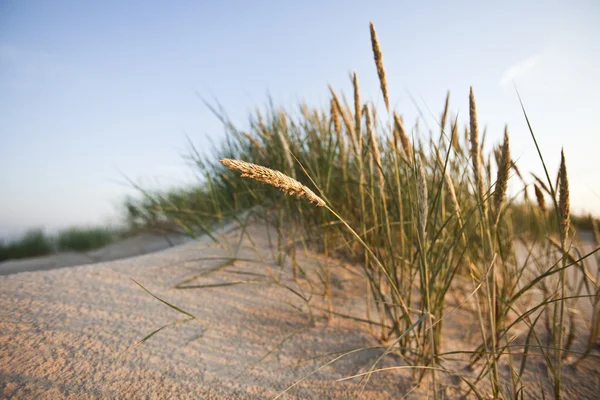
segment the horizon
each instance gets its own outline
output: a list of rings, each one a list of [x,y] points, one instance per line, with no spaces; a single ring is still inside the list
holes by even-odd
[[[234,2],[223,5],[188,3],[177,8],[146,2],[88,4],[7,1],[0,4],[0,178],[3,191],[0,213],[0,237],[13,237],[38,226],[52,232],[72,225],[83,226],[117,222],[120,201],[136,192],[124,176],[152,190],[194,183],[194,171],[185,163],[186,135],[202,150],[224,138],[222,125],[198,97],[219,102],[235,124],[244,128],[252,111],[270,102],[294,112],[303,99],[311,106],[327,106],[329,84],[338,91],[351,94],[350,73],[357,72],[362,94],[380,108],[383,104],[369,40],[369,20],[374,22],[381,42],[390,91],[390,105],[411,125],[420,115],[423,126],[434,126],[448,90],[451,94],[451,115],[458,113],[462,125],[468,112],[468,90],[473,86],[477,100],[480,126],[488,128],[487,148],[501,140],[505,122],[511,134],[512,151],[520,170],[542,174],[542,169],[516,93],[518,89],[551,174],[557,171],[561,148],[565,149],[574,212],[600,215],[600,163],[592,163],[600,144],[595,113],[600,84],[595,72],[600,70],[600,5],[591,1],[565,4],[560,2],[505,2],[500,5],[470,3],[459,9],[445,3],[411,6],[388,2],[371,7],[355,2],[302,5],[271,2],[256,4]]]

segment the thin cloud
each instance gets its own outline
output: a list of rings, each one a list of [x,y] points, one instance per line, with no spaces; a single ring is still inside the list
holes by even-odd
[[[542,54],[537,54],[530,57],[525,60],[511,66],[507,68],[504,72],[500,81],[500,85],[505,87],[509,85],[514,81],[527,75],[538,65]]]

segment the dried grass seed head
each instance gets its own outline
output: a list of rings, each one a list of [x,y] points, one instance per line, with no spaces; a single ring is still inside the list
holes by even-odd
[[[341,123],[339,115],[338,109],[335,103],[335,100],[332,98],[330,102],[330,111],[331,119],[336,135],[340,136],[341,130]]]
[[[543,192],[537,184],[534,184],[534,190],[538,205],[538,206],[542,212],[542,213],[546,214],[547,213],[547,209],[545,200]]]
[[[569,185],[564,152],[562,149],[561,154],[560,175],[559,198],[559,209],[564,238],[568,237],[567,236],[570,225],[570,198]]]
[[[355,130],[354,134],[358,144],[358,151],[361,152],[362,150],[362,138],[361,127],[362,107],[360,97],[360,93],[357,75],[354,71],[352,78],[354,93],[354,122]]]
[[[470,131],[470,152],[472,160],[475,180],[479,199],[482,203],[483,208],[485,213],[486,204],[484,200],[485,191],[484,188],[484,182],[482,161],[478,127],[476,103],[472,86],[470,89],[469,101]]]
[[[383,58],[380,46],[374,25],[371,20],[370,25],[371,41],[374,58],[382,92],[387,111],[389,111],[389,101],[386,76],[383,62]]]
[[[450,92],[448,91],[446,96],[444,109],[442,114],[440,124],[442,132],[445,132],[445,127],[449,108]]]
[[[346,129],[346,132],[350,140],[350,146],[352,151],[357,155],[357,144],[354,135],[354,125],[351,119],[348,115],[341,103],[336,93],[333,88],[329,86],[330,91],[332,95],[332,99],[334,104],[337,109],[338,114],[341,115],[343,121]]]
[[[413,146],[412,146],[404,128],[403,122],[401,117],[394,113],[395,131],[396,131],[400,141],[405,154],[408,160],[412,160],[413,156]]]
[[[262,166],[239,160],[227,159],[221,159],[220,162],[231,170],[241,172],[241,176],[253,179],[260,182],[276,187],[287,194],[303,198],[319,206],[326,206],[325,202],[311,190],[296,180],[278,171]]]
[[[494,196],[494,202],[498,213],[505,199],[510,168],[511,168],[511,158],[510,153],[508,129],[505,126],[504,140],[500,150],[497,178]]]

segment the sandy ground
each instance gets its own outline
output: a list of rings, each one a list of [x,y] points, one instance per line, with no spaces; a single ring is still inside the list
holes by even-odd
[[[293,366],[300,360],[343,350],[377,344],[368,335],[356,330],[352,323],[331,324],[321,319],[312,327],[308,318],[284,302],[300,307],[304,306],[293,293],[275,285],[250,284],[193,290],[171,289],[173,285],[201,271],[220,265],[224,260],[200,260],[204,257],[230,257],[230,252],[205,239],[160,252],[118,261],[44,271],[19,273],[0,277],[0,398],[228,398],[253,399],[273,397],[322,363],[323,359]],[[358,372],[376,356],[372,352],[366,351],[346,359],[294,388],[288,398],[340,398],[356,385],[351,382],[336,382],[332,380]],[[238,262],[229,269],[240,271],[203,277],[194,283],[205,283],[249,279],[267,281],[264,277],[244,273],[264,274],[265,268],[262,262]],[[158,296],[196,316],[206,327],[195,321],[165,329],[134,350],[125,351],[152,331],[183,316],[140,289],[130,278],[137,280]],[[386,398],[397,391],[398,382],[383,375],[366,390],[364,398]],[[239,255],[256,258],[257,252],[243,248]],[[261,359],[278,346],[281,351]]]
[[[343,351],[379,345],[362,325],[353,320],[337,316],[331,322],[322,315],[326,304],[318,292],[310,299],[316,322],[312,324],[306,305],[299,297],[308,295],[287,276],[280,277],[293,291],[270,283],[269,273],[277,277],[279,268],[273,260],[264,228],[254,226],[250,231],[252,241],[244,239],[237,253],[239,231],[228,232],[226,241],[218,245],[206,238],[152,254],[97,264],[0,276],[0,398],[80,399],[91,398],[148,398],[257,399],[272,398]],[[354,353],[308,377],[285,394],[282,398],[299,399],[355,398],[358,380],[335,381],[367,370],[384,350],[375,348]],[[422,389],[412,390],[411,373],[406,370],[396,370],[373,375],[361,399],[410,398],[421,398],[431,394]],[[596,357],[565,371],[565,394],[567,398],[594,398],[600,391],[600,364]],[[332,277],[336,313],[363,316],[364,303],[359,296],[364,286],[353,278],[352,269],[337,268]],[[472,314],[458,309],[444,324],[449,334],[444,340],[445,348],[468,349],[476,330]],[[135,279],[161,298],[196,316],[197,320],[166,328],[135,349],[127,350],[151,332],[184,316],[161,303],[140,288],[130,278]],[[463,389],[458,374],[470,374],[465,368],[443,378],[444,395],[452,399]],[[299,255],[301,265],[308,271],[332,260],[309,253]],[[530,398],[536,398],[542,366],[541,360],[528,375],[532,383],[526,391]],[[174,289],[174,285],[195,276],[185,285],[216,285],[197,289]],[[378,367],[399,365],[402,361],[388,357]],[[248,259],[223,265],[235,253],[235,257]],[[205,272],[216,268],[220,271],[209,274]],[[218,285],[233,282],[240,284],[228,286]]]

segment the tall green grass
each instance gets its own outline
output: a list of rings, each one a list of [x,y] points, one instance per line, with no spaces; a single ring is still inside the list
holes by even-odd
[[[427,378],[435,397],[440,396],[439,374],[447,372],[447,360],[457,349],[443,347],[445,320],[453,311],[448,300],[459,297],[459,307],[470,309],[479,335],[463,362],[475,371],[474,376],[461,376],[470,393],[480,398],[522,398],[526,384],[524,374],[532,358],[541,358],[549,372],[548,378],[557,399],[561,397],[562,370],[567,356],[580,353],[588,357],[600,336],[599,276],[593,255],[600,247],[596,233],[595,250],[587,253],[578,246],[569,208],[568,176],[564,156],[559,176],[527,181],[510,156],[510,135],[507,127],[503,140],[486,155],[477,117],[475,94],[471,89],[469,119],[464,126],[452,114],[449,94],[434,132],[423,132],[417,124],[408,131],[401,116],[389,109],[383,57],[375,31],[371,24],[372,47],[386,107],[382,111],[370,102],[361,102],[357,75],[352,76],[354,104],[349,105],[344,96],[331,89],[331,108],[323,109],[301,104],[296,111],[274,107],[254,113],[248,130],[238,130],[219,110],[212,109],[228,131],[224,142],[207,155],[191,149],[191,157],[204,180],[199,187],[182,192],[162,194],[143,192],[144,200],[131,206],[135,215],[154,221],[170,221],[190,232],[208,231],[215,222],[235,218],[244,210],[254,209],[277,228],[279,253],[293,257],[297,246],[284,246],[286,233],[293,231],[299,243],[337,257],[349,259],[359,266],[365,285],[366,322],[373,335],[388,347],[384,355],[395,353],[410,368],[414,368],[417,383]],[[276,187],[295,194],[303,184],[323,200],[324,207],[283,195]],[[534,201],[519,194],[507,193],[507,182],[518,178],[526,193],[535,185],[545,191]],[[217,160],[242,160],[256,165],[229,169]],[[276,179],[260,165],[281,172],[289,178],[290,188]],[[323,292],[330,295],[327,266],[319,274]],[[591,318],[578,312],[583,301],[592,308]],[[377,362],[363,377],[364,385],[376,370]],[[597,221],[590,219],[588,224],[597,231]],[[302,281],[293,262],[294,278]],[[536,136],[531,128],[532,143],[537,147]],[[509,368],[509,375],[500,373],[503,367]],[[548,170],[540,153],[540,164]]]

